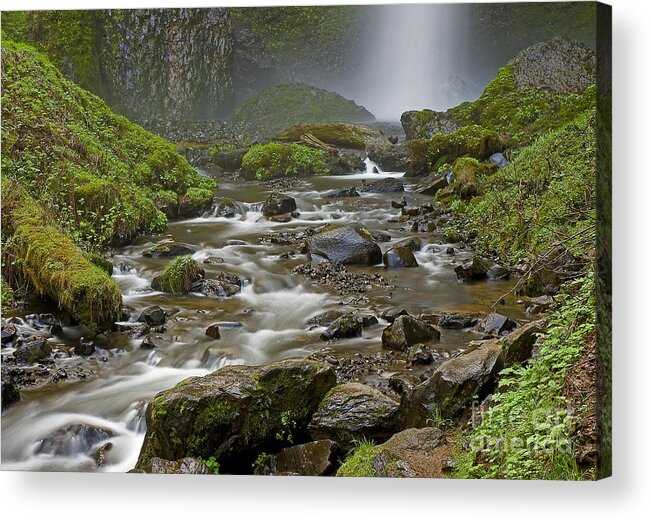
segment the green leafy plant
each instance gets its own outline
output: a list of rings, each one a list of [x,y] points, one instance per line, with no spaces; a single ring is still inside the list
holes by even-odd
[[[206,459],[199,457],[199,461],[200,459],[204,464],[213,474],[218,475],[220,470],[220,464],[217,460],[215,456],[211,456],[207,459]]]

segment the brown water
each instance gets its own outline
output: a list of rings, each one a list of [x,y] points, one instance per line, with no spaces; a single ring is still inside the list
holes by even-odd
[[[114,251],[114,277],[122,289],[124,302],[135,318],[144,307],[156,304],[175,313],[166,324],[160,347],[150,351],[139,349],[140,340],[130,340],[126,334],[112,333],[97,339],[109,361],[96,362],[97,377],[89,381],[21,392],[24,400],[8,409],[2,418],[2,460],[4,469],[75,470],[98,471],[93,461],[85,455],[62,457],[34,453],[37,442],[50,432],[71,423],[86,423],[113,431],[109,462],[100,471],[125,471],[133,467],[142,442],[144,428],[143,409],[156,393],[191,375],[202,375],[228,364],[262,364],[289,357],[305,357],[324,348],[343,354],[380,352],[383,322],[364,331],[363,337],[326,344],[319,337],[324,328],[312,328],[305,323],[311,317],[330,309],[345,310],[364,309],[378,315],[388,307],[402,307],[415,316],[422,312],[489,312],[492,305],[511,288],[511,282],[481,282],[466,285],[458,282],[451,263],[470,256],[472,251],[459,249],[455,258],[445,254],[446,244],[440,234],[408,232],[404,224],[387,222],[400,214],[389,203],[397,194],[362,194],[360,198],[340,199],[322,198],[325,192],[380,178],[385,174],[358,174],[341,177],[322,177],[305,180],[285,193],[296,198],[301,216],[289,223],[272,223],[263,218],[257,205],[267,195],[262,183],[220,184],[219,194],[247,204],[246,214],[233,219],[207,217],[171,223],[166,236],[142,237],[130,246]],[[361,295],[341,296],[324,285],[317,285],[291,271],[307,257],[299,254],[286,261],[278,256],[296,247],[259,243],[270,232],[303,230],[306,226],[331,222],[360,222],[375,231],[383,231],[392,237],[391,242],[379,244],[384,251],[401,238],[417,235],[425,246],[416,255],[420,267],[412,269],[388,270],[381,266],[348,269],[381,273],[394,288],[377,287]],[[210,255],[224,258],[224,264],[204,265],[207,276],[224,269],[250,281],[239,295],[226,299],[212,299],[197,295],[176,296],[150,290],[151,280],[170,260],[143,258],[142,251],[166,238],[195,247],[194,258],[201,262]],[[443,330],[437,349],[450,351],[464,348],[476,335],[467,331]],[[53,347],[63,350],[84,332],[74,327],[65,329],[62,337],[52,339]],[[238,322],[238,327],[220,326],[221,339],[215,341],[205,336],[205,329],[215,322]],[[499,311],[521,319],[521,307],[502,305]],[[408,192],[405,196],[415,205],[432,198]],[[439,252],[425,252],[427,243],[438,245]],[[351,303],[357,296],[366,296],[368,302]],[[127,264],[129,272],[120,272],[118,265]],[[230,239],[244,242],[230,245]],[[390,371],[379,376],[390,377]]]

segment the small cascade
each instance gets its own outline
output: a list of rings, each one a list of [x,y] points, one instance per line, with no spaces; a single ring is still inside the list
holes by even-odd
[[[367,156],[364,161],[364,163],[366,167],[366,173],[369,174],[373,174],[384,173],[382,169],[373,161]]]

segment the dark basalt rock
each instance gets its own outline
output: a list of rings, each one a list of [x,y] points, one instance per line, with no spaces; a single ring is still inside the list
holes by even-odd
[[[138,318],[138,322],[143,322],[150,326],[158,326],[164,324],[166,320],[166,314],[159,306],[155,305],[147,307],[143,310]]]
[[[510,273],[508,269],[502,266],[496,264],[486,271],[486,278],[489,280],[505,280],[510,277]]]
[[[265,217],[269,217],[281,215],[292,212],[297,210],[296,199],[278,192],[273,192],[267,197],[262,206],[262,212]]]
[[[76,355],[82,356],[86,357],[92,355],[95,351],[95,344],[93,339],[89,338],[81,337],[78,344],[75,346],[74,351]]]
[[[382,312],[380,317],[388,322],[393,323],[399,316],[408,315],[408,313],[405,309],[393,308],[389,308]]]
[[[382,338],[383,347],[393,350],[407,351],[409,347],[417,343],[432,341],[436,341],[440,339],[440,331],[429,325],[408,315],[403,315],[397,317],[393,323],[383,331]]]
[[[16,347],[14,354],[17,363],[22,364],[34,364],[47,358],[51,355],[52,351],[46,337],[41,335],[34,335],[22,341]]]
[[[478,347],[468,350],[461,355],[443,363],[436,369],[431,377],[417,386],[411,391],[404,394],[401,403],[404,418],[408,426],[425,426],[428,420],[433,419],[438,414],[445,418],[451,418],[455,416],[471,403],[474,396],[484,396],[495,383],[497,375],[505,366],[503,349],[500,340],[492,340],[484,343]]]
[[[213,339],[220,339],[221,335],[220,334],[219,325],[217,324],[213,324],[206,328],[205,335]]]
[[[407,357],[409,363],[414,364],[429,364],[433,362],[433,356],[431,351],[425,344],[420,343],[410,347]]]
[[[410,250],[414,252],[416,251],[420,251],[422,247],[422,240],[417,237],[409,237],[398,242],[394,247],[398,248],[399,247],[405,248]]]
[[[142,254],[141,256],[153,258],[169,258],[188,255],[194,252],[193,248],[184,244],[171,242],[167,242],[152,247],[146,250]]]
[[[321,335],[321,339],[326,341],[334,339],[338,339],[361,336],[363,329],[378,323],[377,317],[370,315],[345,315],[335,319]]]
[[[200,293],[206,296],[214,298],[224,298],[232,296],[240,292],[242,285],[242,280],[235,275],[225,272],[217,273],[214,278],[200,279],[192,285],[191,291]]]
[[[409,204],[404,196],[403,197],[399,199],[395,199],[391,201],[391,207],[396,209],[400,209],[403,208]]]
[[[21,398],[19,390],[13,380],[7,367],[3,365],[1,369],[1,409],[4,410],[14,403],[20,401]]]
[[[307,323],[313,325],[325,326],[327,327],[331,324],[336,320],[344,315],[344,313],[340,311],[331,310],[317,315],[309,319]]]
[[[330,439],[336,441],[345,451],[354,445],[354,441],[363,438],[372,439],[380,442],[390,437],[398,429],[398,418],[399,404],[376,389],[359,383],[348,383],[335,387],[320,403],[309,424],[308,429],[314,439]]]
[[[491,313],[486,316],[481,325],[483,332],[497,336],[501,335],[515,328],[518,325],[506,316],[496,313]]]
[[[492,264],[490,261],[475,255],[472,259],[467,261],[462,264],[455,267],[455,272],[460,280],[465,281],[469,281],[485,279],[487,275],[487,271],[491,268]]]
[[[418,264],[411,250],[406,247],[395,246],[384,253],[383,260],[385,267],[390,268],[405,268],[418,267]]]
[[[540,320],[531,322],[519,327],[505,336],[502,342],[505,358],[505,365],[508,366],[522,362],[532,357],[534,346],[539,335],[545,332],[546,328],[546,324],[545,320]]]
[[[327,260],[336,264],[351,265],[374,265],[381,262],[382,258],[381,250],[374,240],[370,231],[366,227],[357,224],[342,226],[328,225],[320,232],[307,239],[306,242],[309,260],[318,262]]]

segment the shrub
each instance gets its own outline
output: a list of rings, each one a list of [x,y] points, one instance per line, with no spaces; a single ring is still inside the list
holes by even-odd
[[[254,145],[244,156],[242,163],[242,170],[248,178],[256,178],[260,180],[278,176],[302,176],[327,174],[329,170],[326,163],[326,152],[300,144],[272,142],[264,145]]]

